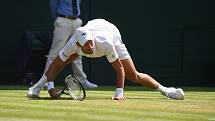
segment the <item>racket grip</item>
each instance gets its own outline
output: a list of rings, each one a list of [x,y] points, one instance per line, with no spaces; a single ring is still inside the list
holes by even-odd
[[[63,90],[59,90],[58,92],[57,90],[57,95],[59,96],[63,94]]]

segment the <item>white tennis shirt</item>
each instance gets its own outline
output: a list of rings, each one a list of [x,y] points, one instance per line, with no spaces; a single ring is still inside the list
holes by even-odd
[[[106,57],[110,63],[115,61],[118,58],[122,59],[126,59],[131,56],[128,53],[126,48],[121,39],[121,36],[118,29],[112,24],[107,21],[103,19],[95,19],[93,20],[88,22],[84,27],[90,31],[94,39],[93,41],[94,51],[92,54],[86,54],[82,52],[81,48],[80,48],[76,45],[76,41],[74,36],[73,35],[65,46],[60,52],[59,55],[62,60],[65,61],[69,58],[69,56],[76,53],[79,55],[88,57],[92,58],[96,58],[104,56],[106,56]]]

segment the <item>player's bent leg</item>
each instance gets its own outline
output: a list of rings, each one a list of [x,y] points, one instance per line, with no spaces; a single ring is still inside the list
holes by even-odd
[[[154,89],[158,88],[159,83],[154,79],[148,75],[146,74],[137,72],[136,68],[135,67],[131,58],[123,60],[121,60],[122,63],[125,71],[126,77],[130,80],[135,81],[133,82],[139,83],[150,88]]]

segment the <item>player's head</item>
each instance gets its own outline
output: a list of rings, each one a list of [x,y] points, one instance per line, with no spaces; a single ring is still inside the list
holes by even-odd
[[[85,29],[81,27],[77,29],[75,33],[75,38],[77,42],[77,44],[81,49],[83,53],[89,54],[93,54],[94,50],[93,39],[92,35],[89,30]]]
[[[75,32],[75,38],[78,43],[82,46],[84,46],[85,43],[89,40],[93,40],[92,34],[91,33],[88,29],[81,27],[79,27]]]

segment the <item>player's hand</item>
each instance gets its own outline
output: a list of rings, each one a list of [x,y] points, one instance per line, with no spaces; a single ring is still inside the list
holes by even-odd
[[[126,99],[124,96],[114,96],[113,95],[112,100],[122,100],[122,101]]]
[[[51,88],[53,89],[51,89],[48,91],[50,96],[52,99],[56,99],[60,98],[59,89]]]

